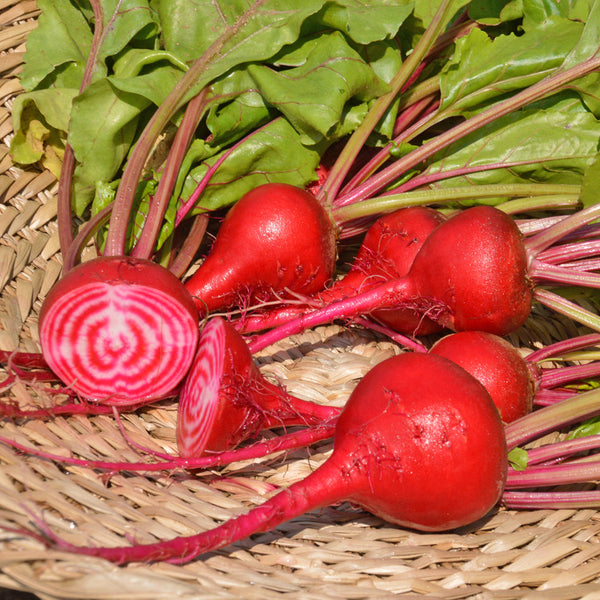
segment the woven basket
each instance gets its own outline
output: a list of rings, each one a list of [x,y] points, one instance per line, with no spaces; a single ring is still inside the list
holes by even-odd
[[[0,530],[0,587],[27,592],[43,599],[189,599],[242,598],[265,600],[282,596],[307,600],[379,598],[510,599],[600,599],[600,513],[593,510],[498,511],[463,532],[423,534],[394,527],[345,503],[309,514],[183,566],[165,564],[117,566],[101,560],[45,550],[40,543]],[[187,535],[209,528],[262,502],[274,489],[300,479],[327,457],[331,445],[327,442],[313,448],[200,473],[167,472],[150,475],[126,473],[107,474],[86,468],[68,467],[18,453],[0,444],[0,525],[8,527],[31,526],[31,515],[41,515],[53,530],[75,544],[122,545],[132,538],[141,543]],[[12,132],[11,101],[20,90],[17,78],[28,32],[35,26],[37,13],[34,1],[0,0],[0,291],[0,349],[38,351],[36,315],[42,300],[61,272],[56,223],[56,181],[50,173],[15,167],[7,151]],[[329,326],[292,338],[262,352],[258,358],[263,373],[284,383],[290,392],[305,399],[341,405],[361,376],[376,363],[402,350],[397,345],[360,330]],[[30,446],[91,459],[145,460],[142,448],[175,454],[175,405],[165,403],[121,417],[123,431],[111,416],[56,418],[48,422],[2,423],[0,434]],[[528,349],[584,332],[580,326],[537,308],[528,322],[512,339]],[[3,391],[3,399],[29,406],[56,401],[34,387],[20,382]]]

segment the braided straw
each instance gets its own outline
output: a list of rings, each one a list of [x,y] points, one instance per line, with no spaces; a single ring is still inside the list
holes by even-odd
[[[329,456],[329,441],[314,447],[256,461],[238,462],[221,469],[198,472],[106,473],[82,467],[66,467],[0,446],[0,537],[0,587],[28,592],[42,599],[124,599],[149,600],[239,598],[266,600],[283,597],[307,600],[382,598],[496,599],[600,600],[600,517],[595,510],[499,511],[459,532],[424,534],[397,528],[347,504],[314,512],[182,566],[159,563],[117,567],[102,560],[46,550],[39,542],[11,533],[9,528],[32,527],[32,518],[41,517],[53,531],[75,544],[118,545],[167,539],[208,529],[262,501],[275,490],[301,478]],[[38,351],[36,316],[42,300],[62,270],[56,228],[56,179],[48,172],[13,165],[7,148],[12,135],[11,103],[20,90],[18,79],[27,35],[36,24],[36,2],[0,0],[0,325],[0,349]],[[283,383],[291,393],[305,399],[342,405],[361,376],[377,363],[402,350],[394,344],[362,330],[328,326],[296,336],[262,352],[257,358],[264,374]],[[121,425],[111,416],[57,417],[50,421],[2,422],[0,435],[49,452],[89,459],[148,460],[148,452],[175,453],[175,404],[166,402],[121,417]],[[537,307],[528,323],[511,340],[526,348],[539,347],[583,332],[579,326]],[[18,382],[4,390],[3,399],[27,407],[57,402],[42,387]]]

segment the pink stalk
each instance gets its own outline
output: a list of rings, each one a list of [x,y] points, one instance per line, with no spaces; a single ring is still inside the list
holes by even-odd
[[[176,254],[169,263],[168,269],[178,278],[182,279],[190,265],[191,265],[202,242],[208,225],[209,218],[207,213],[202,213],[193,218],[193,222],[182,243],[178,246]]]
[[[87,221],[80,229],[66,253],[63,254],[63,269],[65,272],[73,268],[78,263],[82,251],[85,245],[108,221],[110,218],[113,204],[112,203],[105,207]]]
[[[506,486],[507,489],[524,488],[534,488],[548,486],[566,485],[579,483],[592,482],[600,479],[600,459],[587,462],[567,463],[552,465],[537,465],[532,467],[528,467],[524,470],[520,471],[509,469]]]
[[[132,251],[131,256],[148,259],[152,256],[164,217],[166,213],[182,162],[201,118],[207,108],[207,90],[203,89],[200,93],[190,100],[186,107],[182,121],[179,126],[169,153],[154,197],[150,203],[149,209],[139,238]]]
[[[569,215],[554,215],[549,217],[543,217],[527,219],[517,219],[515,220],[521,232],[525,236],[531,236],[545,230],[550,226],[555,224],[565,219]]]
[[[566,262],[561,264],[562,267],[574,270],[587,272],[598,271],[600,270],[600,257],[595,257],[588,259],[582,259],[570,262]]]
[[[562,508],[571,509],[591,508],[596,509],[600,504],[600,490],[576,491],[554,492],[523,492],[510,490],[503,493],[502,504],[510,509],[528,510],[537,509],[558,509]]]
[[[600,239],[597,238],[593,239],[588,239],[578,242],[573,242],[565,244],[557,244],[538,254],[537,258],[541,261],[547,264],[559,264],[563,263],[567,260],[572,261],[591,256],[598,256],[600,253]]]
[[[5,386],[11,384],[18,379],[22,381],[39,382],[43,381],[50,382],[55,382],[59,381],[58,377],[49,369],[30,369],[24,370],[16,366],[12,366],[10,370],[9,375],[6,380],[1,381]]]
[[[600,446],[600,435],[592,435],[583,437],[548,444],[527,450],[527,464],[528,468],[533,465],[557,462],[561,462],[570,456],[580,453],[598,449]]]
[[[526,359],[530,362],[535,362],[539,363],[550,359],[559,357],[564,354],[592,346],[600,344],[600,333],[592,333],[558,341],[540,348],[527,355]]]
[[[567,383],[571,383],[577,380],[600,376],[600,361],[594,361],[589,363],[580,365],[564,366],[557,368],[543,369],[541,376],[540,383],[541,387],[549,388],[558,387]]]
[[[547,289],[539,288],[534,289],[534,299],[547,307],[592,329],[599,330],[598,315],[582,307],[558,294]]]
[[[555,215],[551,217],[544,217],[529,219],[515,219],[523,235],[528,237],[546,230],[551,226],[556,224],[568,218],[571,215]],[[589,223],[563,235],[560,239],[561,242],[567,242],[580,241],[586,239],[593,239],[598,238],[600,231],[600,224],[596,223]],[[538,258],[543,258],[548,251],[544,250],[539,253]]]
[[[578,211],[560,220],[544,229],[527,240],[528,251],[531,256],[539,259],[542,252],[548,249],[554,244],[579,230],[579,228],[586,226],[600,218],[600,204],[594,204]]]
[[[581,364],[551,368],[539,368],[537,376],[537,388],[534,398],[534,403],[539,406],[547,406],[563,400],[570,397],[575,393],[575,389],[551,389],[591,377],[596,377],[600,372],[600,364],[597,360]],[[600,334],[594,333],[561,340],[538,349],[526,356],[525,360],[531,365],[543,363],[548,360],[585,360],[585,356],[578,356],[576,351],[600,344]]]
[[[439,106],[439,101],[436,96],[432,95],[418,100],[413,104],[405,108],[399,116],[396,121],[393,134],[395,140],[404,134],[406,130],[416,122],[428,117],[436,111]],[[389,152],[394,146],[394,142],[387,147]],[[349,189],[354,186],[349,182]],[[368,172],[373,172],[377,169],[373,169]]]
[[[576,394],[567,399],[553,405],[541,408],[507,425],[505,429],[508,448],[510,450],[544,434],[595,416],[600,415],[600,388]]]
[[[572,397],[574,394],[574,389],[564,389],[560,390],[554,389],[542,389],[537,390],[534,399],[535,406],[549,406]]]
[[[48,369],[48,365],[41,353],[32,353],[0,350],[0,364],[6,364],[8,369],[14,366],[28,368]]]
[[[372,331],[380,333],[384,335],[401,346],[416,352],[426,352],[427,350],[423,344],[417,340],[399,333],[388,327],[369,318],[359,318],[356,319],[356,324]]]
[[[247,446],[231,450],[209,454],[201,457],[178,457],[174,456],[160,461],[150,462],[133,462],[84,459],[53,454],[34,447],[30,447],[5,437],[0,437],[0,443],[7,445],[25,454],[35,456],[63,464],[73,465],[115,472],[122,471],[139,471],[150,472],[179,469],[191,470],[196,469],[206,469],[230,464],[234,462],[256,459],[275,453],[306,447],[312,444],[332,437],[335,427],[335,422],[324,422],[312,427],[279,435],[270,439],[259,441]]]
[[[530,277],[538,283],[552,283],[587,287],[600,288],[600,274],[572,269],[558,265],[546,264],[539,260],[535,259],[531,262],[529,273]]]
[[[75,165],[75,158],[72,146],[68,142],[65,147],[57,194],[57,200],[58,204],[57,213],[58,229],[61,252],[63,256],[68,253],[73,241],[72,202],[72,183]],[[94,32],[91,46],[80,86],[80,93],[84,91],[91,81],[98,57],[98,53],[104,34],[104,15],[100,0],[90,0],[94,16]],[[108,25],[111,26],[114,14]]]
[[[47,407],[21,409],[17,403],[11,402],[2,402],[0,405],[0,418],[17,419],[47,419],[59,416],[84,415],[105,415],[114,414],[114,406],[102,404],[83,402],[70,402],[61,404],[57,404]],[[119,406],[119,412],[134,411],[149,403],[135,403],[137,404]]]

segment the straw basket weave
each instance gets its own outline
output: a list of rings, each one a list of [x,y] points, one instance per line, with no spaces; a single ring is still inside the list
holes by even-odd
[[[501,599],[600,600],[600,513],[593,510],[498,511],[464,531],[426,535],[394,527],[345,503],[309,514],[183,566],[168,564],[134,564],[120,568],[102,560],[45,550],[40,543],[0,529],[0,588],[27,592],[42,599],[194,599],[241,598],[265,600],[282,596],[307,600],[381,598]],[[156,474],[104,473],[85,468],[69,467],[18,453],[0,444],[0,525],[7,527],[31,526],[31,515],[41,515],[53,530],[75,544],[122,545],[133,539],[141,543],[197,533],[259,504],[278,487],[296,481],[325,459],[331,446],[326,442],[313,448],[200,473],[164,472]],[[12,133],[11,102],[20,91],[18,76],[28,32],[35,26],[37,13],[35,1],[0,0],[0,349],[37,352],[36,315],[42,300],[61,272],[56,227],[56,181],[50,173],[14,166],[7,150]],[[302,398],[341,405],[361,376],[374,364],[402,350],[398,346],[360,330],[330,326],[308,332],[262,352],[258,357],[263,373],[284,383],[290,392]],[[145,460],[147,450],[175,453],[174,432],[176,409],[173,403],[165,403],[122,417],[121,427],[112,416],[82,416],[21,423],[2,422],[0,434],[31,446],[90,459]],[[538,309],[512,340],[528,348],[538,347],[583,331],[576,324]],[[18,383],[3,391],[3,401],[11,400],[26,406],[57,401],[30,385]]]

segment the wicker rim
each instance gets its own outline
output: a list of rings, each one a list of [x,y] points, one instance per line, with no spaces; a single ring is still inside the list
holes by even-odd
[[[545,510],[516,512],[501,509],[465,531],[423,535],[395,527],[345,504],[305,515],[274,530],[182,566],[166,564],[114,566],[100,560],[47,551],[38,543],[0,529],[0,586],[26,591],[47,599],[261,598],[387,598],[400,594],[403,598],[600,599],[600,518],[595,510]],[[327,441],[311,449],[259,461],[236,463],[217,472],[140,474],[116,473],[109,476],[84,468],[69,468],[20,454],[0,444],[0,525],[16,527],[29,525],[31,513],[40,514],[54,530],[76,543],[123,545],[129,535],[141,542],[174,537],[205,529],[258,503],[276,489],[302,477],[327,457],[331,447]],[[43,298],[61,272],[56,229],[56,180],[50,173],[13,165],[7,148],[12,135],[11,102],[20,91],[18,75],[28,34],[35,26],[38,13],[35,1],[0,0],[0,97],[0,193],[3,199],[0,208],[0,349],[38,351],[36,315]],[[306,332],[264,351],[258,358],[262,371],[301,398],[341,405],[361,376],[376,363],[400,351],[396,345],[361,331],[332,326]],[[113,417],[69,417],[46,422],[2,423],[2,435],[29,445],[89,458],[119,457],[124,460],[141,460],[147,455],[133,444],[154,451],[174,453],[175,406],[170,402],[121,417],[126,439]],[[581,332],[575,324],[537,308],[529,323],[512,338],[526,348],[538,347]],[[57,400],[21,382],[4,390],[3,398],[26,406]]]

